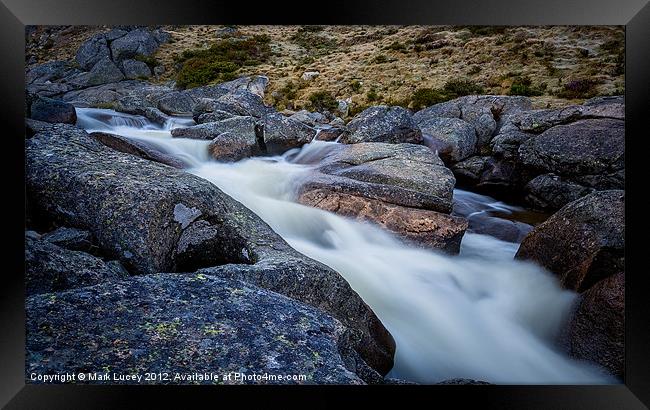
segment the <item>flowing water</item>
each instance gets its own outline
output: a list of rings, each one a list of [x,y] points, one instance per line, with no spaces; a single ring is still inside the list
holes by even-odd
[[[88,130],[109,132],[148,142],[166,153],[182,158],[192,166],[187,171],[209,181],[256,213],[296,250],[329,266],[341,274],[377,315],[396,340],[395,364],[389,376],[425,383],[432,383],[451,378],[469,378],[504,384],[586,384],[615,383],[615,380],[593,365],[571,359],[556,346],[556,341],[576,300],[574,293],[561,289],[554,277],[534,264],[512,259],[520,244],[468,230],[462,241],[460,255],[453,256],[404,245],[392,235],[371,224],[358,222],[322,210],[301,205],[293,201],[297,183],[336,142],[315,141],[299,149],[291,150],[282,156],[252,158],[233,163],[219,163],[208,158],[206,141],[172,138],[169,129],[192,124],[191,120],[170,118],[164,126],[157,126],[143,118],[97,109],[77,109],[80,125]],[[515,214],[523,210],[468,191],[455,190],[455,212],[471,219],[481,214],[480,227],[504,220],[499,215]],[[530,229],[529,225],[521,224],[516,229]]]

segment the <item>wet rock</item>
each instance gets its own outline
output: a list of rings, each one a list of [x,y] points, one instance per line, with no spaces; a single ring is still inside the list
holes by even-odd
[[[570,349],[571,355],[579,359],[586,360],[597,363],[605,368],[616,377],[622,380],[624,375],[625,353],[624,335],[625,325],[625,281],[623,273],[617,273],[598,282],[584,293],[569,327]]]
[[[159,44],[154,35],[149,31],[142,29],[137,29],[129,32],[125,35],[111,42],[110,47],[114,61],[120,61],[135,57],[139,55],[150,56],[155,52],[159,45]]]
[[[249,116],[236,116],[219,121],[200,124],[195,126],[171,129],[171,135],[174,137],[210,140],[214,139],[222,133],[228,133],[238,137],[245,141],[256,141],[256,134],[255,129],[256,123],[254,118]]]
[[[560,125],[552,128],[524,142],[519,149],[519,157],[522,164],[527,167],[546,173],[553,173],[563,176],[580,176],[593,175],[604,176],[611,175],[607,180],[613,185],[623,189],[623,182],[615,171],[624,169],[625,138],[623,121],[607,119],[579,120],[568,125]],[[602,180],[601,184],[607,183]]]
[[[130,381],[134,384],[240,384],[365,384],[351,369],[346,368],[339,351],[346,347],[345,328],[339,321],[316,309],[275,293],[240,281],[201,275],[155,274],[63,292],[29,297],[26,302],[27,332],[27,373],[53,374],[66,371],[103,373],[106,366],[119,375],[146,370],[150,372],[170,372],[170,380]],[[294,374],[307,376],[305,381],[281,381],[263,380],[242,382],[228,381],[174,379],[174,374],[216,374],[220,376],[232,372],[252,374]],[[124,380],[110,383],[130,383]]]
[[[86,81],[86,86],[91,86],[121,81],[124,77],[123,73],[120,70],[109,57],[104,57],[96,63],[90,71]]]
[[[460,119],[450,118],[432,117],[416,122],[424,135],[429,138],[438,143],[438,153],[443,160],[448,163],[455,163],[469,157],[476,152],[477,139],[475,129],[468,123]]]
[[[196,99],[186,92],[177,91],[168,93],[162,97],[157,102],[157,108],[168,115],[190,115],[196,104]]]
[[[185,164],[182,160],[162,152],[155,148],[154,146],[143,141],[132,139],[118,135],[100,132],[94,132],[89,135],[106,146],[121,152],[134,155],[141,158],[170,166],[176,168],[185,168],[190,164]]]
[[[576,200],[593,192],[595,190],[566,180],[554,174],[545,174],[536,177],[527,183],[525,187],[526,194],[525,201],[538,209],[556,210],[567,204]]]
[[[61,247],[72,250],[88,252],[92,246],[92,235],[89,231],[66,227],[60,227],[42,236],[41,239],[49,242]]]
[[[277,113],[265,115],[258,123],[262,127],[264,145],[268,153],[273,154],[281,154],[290,149],[299,147],[312,141],[316,133],[315,129],[307,125]]]
[[[367,364],[385,375],[392,366],[395,345],[391,336],[371,310],[340,275],[323,265],[307,258],[295,251],[265,223],[249,210],[204,179],[172,168],[113,150],[103,145],[79,128],[60,125],[55,129],[36,134],[26,142],[26,178],[27,198],[35,213],[61,224],[71,224],[90,231],[103,254],[116,258],[132,273],[152,273],[178,270],[176,256],[184,230],[198,221],[207,221],[212,228],[202,223],[201,230],[204,234],[192,238],[192,252],[210,254],[214,257],[199,264],[183,266],[186,271],[226,263],[212,269],[223,275],[240,274],[249,282],[319,308],[340,320],[357,335],[354,347]],[[221,252],[214,253],[215,243],[219,243]],[[218,238],[208,234],[216,231]]]
[[[31,104],[30,113],[33,120],[41,121],[51,123],[65,123],[72,124],[76,123],[77,119],[76,111],[74,106],[66,102],[45,97],[36,97]]]
[[[382,105],[371,107],[356,115],[348,124],[349,133],[342,137],[341,142],[350,144],[364,142],[410,143],[422,143],[422,133],[413,120],[412,115],[409,111],[401,107],[387,106]]]
[[[488,156],[473,156],[456,163],[451,168],[458,180],[467,183],[478,184],[484,172],[488,166],[488,163],[492,161],[492,158]]]
[[[491,141],[492,154],[496,159],[517,160],[519,148],[521,144],[531,138],[534,135],[515,130],[502,133],[495,136]]]
[[[452,206],[452,193],[455,182],[453,175],[436,155],[425,147],[410,144],[360,143],[351,145],[331,145],[330,152],[322,158],[311,158],[299,157],[293,161],[300,163],[319,163],[318,172],[309,175],[300,181],[297,197],[299,202],[358,219],[373,222],[401,235],[405,239],[427,246],[457,252],[460,239],[467,225],[463,218],[449,217]]]
[[[235,134],[231,132],[224,132],[214,138],[208,147],[208,150],[211,156],[218,161],[233,162],[261,153],[257,143],[255,133],[245,133]]]
[[[359,196],[339,193],[334,189],[315,189],[304,192],[299,196],[298,201],[303,204],[313,206],[351,218],[376,224],[389,231],[394,232],[415,245],[420,245],[427,248],[438,249],[454,254],[459,252],[461,239],[467,227],[467,221],[463,218],[453,216],[433,211],[405,207]]]
[[[122,62],[122,68],[124,75],[127,79],[149,78],[152,74],[151,71],[147,64],[141,61],[129,59]]]
[[[37,240],[26,234],[25,249],[25,283],[27,296],[61,290],[81,287],[118,279],[122,277],[121,273],[108,266],[100,259],[87,253],[65,249],[45,240]]]
[[[100,33],[91,37],[82,44],[77,51],[75,59],[76,61],[83,70],[89,71],[100,61],[107,58],[110,59],[110,51],[107,39],[104,33]],[[109,37],[113,39],[113,36]]]
[[[528,259],[538,263],[557,275],[565,288],[583,292],[602,279],[623,270],[624,264],[624,240],[625,232],[624,191],[618,190],[596,192],[566,205],[528,234],[522,243],[516,255],[517,259]]]

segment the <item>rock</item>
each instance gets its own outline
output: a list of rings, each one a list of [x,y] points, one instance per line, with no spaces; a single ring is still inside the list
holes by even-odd
[[[437,104],[419,111],[413,117],[416,123],[425,123],[435,118],[451,118],[460,119],[472,125],[477,135],[477,150],[482,150],[490,141],[494,133],[499,129],[506,118],[519,112],[530,110],[533,105],[528,97],[515,96],[471,95],[457,98],[453,100]]]
[[[72,250],[88,252],[92,246],[92,235],[89,231],[66,227],[60,227],[42,236],[41,239],[67,249]]]
[[[482,176],[492,158],[488,156],[472,156],[462,161],[458,162],[451,167],[452,170],[459,182],[469,183],[474,185],[479,183]]]
[[[102,260],[87,253],[65,249],[45,240],[38,240],[26,235],[25,248],[25,276],[26,296],[86,286],[121,278],[121,274],[105,264]]]
[[[106,146],[121,152],[134,155],[141,158],[170,166],[179,169],[188,167],[191,164],[187,164],[180,159],[167,154],[160,151],[153,146],[144,141],[129,138],[114,134],[99,132],[94,132],[89,135]]]
[[[477,137],[474,128],[468,123],[460,119],[450,118],[432,117],[425,120],[422,120],[417,123],[425,136],[425,140],[430,139],[439,146],[438,153],[445,163],[454,163],[462,160],[472,155],[476,152]]]
[[[132,79],[147,78],[152,75],[151,71],[147,64],[141,61],[133,60],[134,59],[129,59],[122,62],[122,67],[124,74],[127,79]]]
[[[593,192],[595,190],[566,180],[554,174],[545,174],[536,177],[527,183],[525,187],[526,195],[525,199],[527,203],[539,209],[556,210],[567,204],[576,200]]]
[[[161,126],[165,126],[170,118],[166,115],[156,108],[152,107],[147,107],[142,114],[144,116],[151,121]]]
[[[120,29],[115,28],[105,33],[103,33],[104,38],[109,42],[115,40],[124,36],[128,33],[128,31]]]
[[[149,31],[142,29],[136,29],[129,32],[125,35],[111,42],[110,47],[113,60],[117,62],[136,57],[139,55],[150,56],[155,52],[159,45],[154,35]]]
[[[528,132],[538,134],[556,126],[568,124],[579,120],[588,119],[606,119],[625,120],[624,102],[622,98],[618,97],[610,99],[594,99],[587,102],[583,105],[577,105],[569,106],[557,109],[533,110],[516,113],[508,117],[507,124],[503,126],[507,129],[517,129],[524,132]]]
[[[518,151],[521,144],[531,138],[534,135],[516,130],[512,130],[496,135],[491,141],[492,155],[496,158],[510,160],[518,160]]]
[[[314,79],[320,75],[320,72],[318,71],[307,71],[302,74],[301,79],[306,81],[310,81]]]
[[[204,113],[199,115],[196,119],[196,123],[201,124],[212,122],[218,122],[230,118],[237,116],[231,113],[225,111],[217,110],[216,111]]]
[[[354,347],[366,363],[384,375],[392,366],[395,344],[389,333],[370,309],[340,275],[325,266],[298,253],[252,212],[205,180],[179,170],[116,151],[102,145],[79,128],[59,124],[56,129],[36,134],[26,142],[26,178],[27,200],[35,212],[61,224],[70,224],[91,231],[103,254],[116,258],[134,274],[178,271],[176,257],[184,230],[191,229],[194,239],[205,238],[205,241],[192,241],[192,251],[212,255],[210,260],[191,266],[182,266],[187,271],[208,266],[215,275],[227,276],[240,275],[241,279],[316,307],[337,318],[356,334]]]
[[[289,116],[290,119],[298,121],[308,125],[312,127],[316,127],[318,125],[327,124],[329,121],[327,117],[323,114],[319,112],[310,112],[306,110],[303,110],[296,112]]]
[[[271,154],[281,154],[292,148],[297,148],[312,141],[316,133],[315,129],[307,125],[278,113],[266,114],[258,123],[262,128],[264,145],[267,152]]]
[[[570,354],[578,359],[587,360],[597,363],[605,368],[613,375],[622,380],[624,376],[625,354],[624,334],[625,328],[625,281],[623,273],[617,273],[598,282],[584,293],[569,327]]]
[[[191,114],[196,104],[196,99],[186,92],[177,91],[166,94],[157,101],[157,108],[168,115],[187,115]]]
[[[459,252],[461,239],[467,227],[467,221],[462,218],[452,216],[437,212],[394,205],[377,200],[355,195],[339,193],[334,189],[315,189],[303,192],[298,199],[300,203],[322,209],[359,220],[374,223],[389,231],[394,232],[411,242],[428,248],[439,249],[454,254]]]
[[[26,73],[26,84],[42,84],[46,83],[51,86],[57,81],[67,77],[79,71],[73,67],[72,64],[66,61],[53,61],[31,67],[30,67]]]
[[[516,255],[517,259],[528,259],[536,262],[557,275],[565,288],[583,292],[602,279],[623,270],[624,264],[624,242],[625,230],[624,191],[618,190],[598,191],[566,205],[528,234],[522,243]]]
[[[364,142],[412,143],[422,143],[422,134],[413,120],[411,113],[407,110],[401,107],[394,107],[381,105],[371,107],[356,115],[348,124],[349,134],[344,135],[340,142],[350,144]]]
[[[316,309],[270,291],[239,281],[200,275],[155,274],[70,291],[31,297],[26,300],[27,334],[27,373],[55,374],[71,369],[102,373],[108,367],[117,374],[129,374],[140,368],[150,372],[170,372],[169,380],[131,381],[111,381],[111,383],[152,384],[365,384],[351,369],[347,369],[339,351],[346,347],[345,328],[340,322]],[[222,381],[223,375],[231,372],[262,375],[293,374],[307,376],[305,381],[254,380],[250,381]],[[216,374],[220,379],[174,379],[176,373],[187,375]],[[88,379],[86,383],[107,383]]]
[[[123,80],[124,76],[117,66],[113,62],[110,58],[104,57],[95,64],[89,73],[86,84],[90,86],[117,82]]]
[[[125,80],[114,83],[110,83],[94,86],[79,90],[70,91],[62,95],[61,99],[74,105],[83,107],[107,104],[114,104],[118,107],[122,102],[126,109],[122,110],[124,112],[141,114],[146,107],[155,107],[156,103],[149,100],[158,98],[171,92],[167,86],[154,85],[138,80]]]
[[[624,169],[625,138],[623,121],[607,119],[590,119],[577,121],[567,125],[556,126],[524,142],[519,149],[519,158],[523,165],[543,173],[553,173],[563,176],[579,176],[596,175],[607,178],[603,181],[598,181],[594,188],[606,189],[612,187],[623,188],[624,182],[616,171]]]
[[[257,75],[253,76],[246,76],[227,82],[220,84],[220,87],[230,92],[237,90],[243,90],[256,95],[261,98],[264,98],[266,88],[267,88],[269,81],[268,77],[264,76]]]
[[[254,118],[249,116],[236,116],[219,121],[200,124],[195,126],[171,129],[171,133],[172,137],[212,140],[221,134],[226,132],[241,138],[246,141],[256,141],[256,133],[255,129],[256,123]]]
[[[214,138],[208,147],[210,155],[216,160],[230,162],[238,161],[245,158],[250,157],[260,152],[257,143],[255,133],[244,133],[236,134],[229,132],[224,132]]]
[[[225,104],[231,107],[233,113],[237,113],[241,115],[247,115],[259,118],[273,111],[273,109],[264,105],[262,98],[258,95],[250,92],[244,89],[237,89],[218,98],[217,102]],[[231,110],[223,110],[227,112]]]
[[[100,33],[91,37],[82,44],[77,51],[75,59],[81,68],[86,71],[90,70],[100,61],[107,58],[110,59],[110,52],[107,39],[104,33]]]
[[[342,127],[322,126],[318,126],[320,127],[315,128],[316,135],[314,138],[315,140],[324,141],[335,141],[345,133],[346,129]]]
[[[300,181],[297,197],[301,203],[362,220],[376,223],[408,240],[422,245],[457,253],[459,244],[467,224],[464,219],[446,215],[452,208],[452,193],[455,182],[453,175],[436,155],[425,147],[411,144],[359,143],[352,145],[331,145],[329,150],[319,158],[301,157],[293,161],[300,163],[320,163],[316,173],[310,174]]]
[[[37,97],[32,102],[30,111],[31,111],[30,115],[33,120],[41,121],[49,123],[62,123],[75,124],[77,120],[76,110],[73,105],[63,101],[51,99],[46,97]]]

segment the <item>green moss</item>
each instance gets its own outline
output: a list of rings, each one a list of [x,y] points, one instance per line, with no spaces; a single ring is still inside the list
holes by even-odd
[[[368,92],[367,91],[366,98],[368,102],[372,102],[376,101],[380,99],[380,97],[377,92],[376,88],[372,87]]]
[[[245,39],[230,38],[217,41],[209,49],[196,49],[184,51],[176,60],[181,66],[176,79],[177,85],[182,88],[190,88],[208,84],[225,82],[237,78],[236,72],[242,67],[256,65],[268,60],[270,53],[270,38],[264,34]]]
[[[161,64],[158,60],[158,59],[152,56],[148,56],[140,54],[139,54],[134,57],[134,60],[140,61],[145,63],[146,64],[151,68],[153,68],[160,65]]]

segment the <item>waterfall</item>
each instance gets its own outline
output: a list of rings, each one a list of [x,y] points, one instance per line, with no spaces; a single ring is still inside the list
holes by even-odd
[[[612,383],[616,381],[594,365],[569,358],[555,343],[569,315],[578,295],[561,288],[553,275],[533,263],[512,259],[519,244],[472,232],[465,233],[459,255],[452,256],[432,250],[426,250],[405,245],[391,234],[369,223],[363,223],[294,202],[298,180],[316,166],[318,159],[337,146],[336,142],[313,141],[302,148],[289,151],[282,156],[250,158],[234,163],[221,163],[208,159],[207,141],[171,138],[168,126],[157,126],[140,117],[134,118],[107,110],[78,109],[78,124],[88,130],[110,132],[131,138],[147,140],[169,154],[192,159],[193,168],[185,170],[209,181],[253,211],[298,251],[329,266],[341,274],[377,315],[396,340],[395,364],[389,375],[422,383],[432,383],[451,378],[468,378],[503,384],[589,384]],[[453,195],[473,212],[511,212],[518,209],[485,196],[457,190]]]

